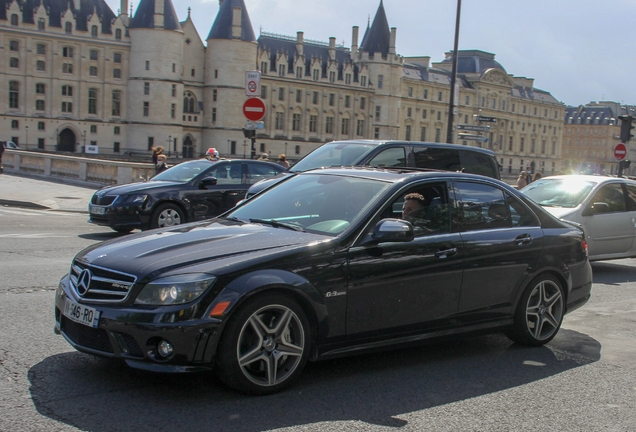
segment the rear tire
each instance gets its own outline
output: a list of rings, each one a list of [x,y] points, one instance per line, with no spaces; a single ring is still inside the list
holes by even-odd
[[[173,204],[166,203],[161,205],[153,212],[150,223],[150,229],[169,227],[179,225],[185,222],[184,214],[180,208]]]
[[[563,289],[560,283],[555,277],[545,274],[533,279],[524,292],[518,305],[514,320],[514,324],[507,334],[510,339],[521,344],[531,346],[541,346],[547,343],[555,337],[561,325],[565,312],[565,298]]]
[[[262,395],[278,392],[292,383],[300,374],[308,359],[311,343],[311,333],[309,321],[301,307],[293,300],[282,294],[273,293],[260,296],[244,305],[232,316],[226,326],[219,345],[217,356],[216,372],[221,381],[229,387],[247,394]]]

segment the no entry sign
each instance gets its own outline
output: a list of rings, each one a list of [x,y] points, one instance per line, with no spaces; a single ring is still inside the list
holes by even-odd
[[[246,100],[243,106],[243,112],[246,118],[251,121],[258,121],[262,119],[265,115],[266,109],[265,104],[262,99],[257,97],[253,97]]]
[[[616,160],[620,161],[625,159],[627,154],[627,149],[625,144],[624,143],[620,143],[615,146],[614,151],[614,155],[616,159]]]

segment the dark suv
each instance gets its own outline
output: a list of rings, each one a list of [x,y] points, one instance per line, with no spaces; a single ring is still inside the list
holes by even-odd
[[[330,141],[319,147],[307,155],[285,172],[273,178],[261,181],[251,186],[246,194],[248,198],[277,183],[288,175],[323,167],[348,166],[397,167],[410,167],[451,171],[459,171],[487,176],[500,180],[499,168],[494,152],[484,149],[453,144],[389,140],[391,141],[373,140]]]

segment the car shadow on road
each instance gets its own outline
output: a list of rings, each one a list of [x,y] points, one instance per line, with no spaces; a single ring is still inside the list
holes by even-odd
[[[178,375],[160,374],[130,369],[125,364],[74,352],[51,356],[30,369],[28,374],[32,399],[39,414],[86,431],[141,430],[182,430],[259,431],[287,427],[302,426],[319,429],[317,422],[354,421],[389,427],[405,427],[409,422],[398,417],[404,414],[485,395],[535,382],[599,360],[601,347],[597,341],[577,332],[563,329],[552,342],[546,347],[530,348],[514,344],[502,335],[475,336],[428,344],[418,347],[313,363],[306,367],[297,383],[281,393],[263,397],[246,396],[227,389],[210,373]]]

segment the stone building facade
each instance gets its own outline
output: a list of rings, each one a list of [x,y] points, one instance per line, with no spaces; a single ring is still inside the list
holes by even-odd
[[[620,141],[621,121],[618,116],[625,115],[636,116],[636,106],[628,106],[610,101],[603,101],[599,102],[592,102],[576,107],[568,106],[565,113],[565,123],[563,137],[563,172],[570,173],[608,174],[615,175],[618,171],[618,162],[614,155],[614,148]],[[628,152],[626,159],[633,160],[636,156],[636,144],[630,141],[627,145]],[[636,171],[635,167],[631,166],[624,173],[633,175]]]
[[[208,147],[216,147],[223,156],[248,157],[252,152],[283,153],[296,160],[326,141],[338,139],[388,139],[446,141],[453,52],[441,62],[430,64],[430,57],[405,57],[397,54],[397,28],[390,28],[382,1],[361,38],[358,26],[353,26],[351,47],[307,39],[301,31],[292,37],[262,32],[257,39],[243,0],[222,0],[215,20],[204,43],[189,15],[181,23],[170,0],[141,0],[134,14],[128,15],[128,0],[122,0],[120,15],[113,13],[103,0],[26,0],[0,0],[0,41],[6,61],[0,62],[0,101],[5,101],[0,120],[3,136],[27,147],[70,152],[95,151],[106,154],[147,151],[151,145],[163,145],[173,155],[198,158]],[[455,124],[491,126],[485,133],[454,134],[455,143],[487,147],[495,151],[504,171],[514,173],[530,165],[549,174],[560,170],[561,141],[565,107],[547,92],[534,88],[533,79],[512,76],[489,53],[476,50],[459,51]],[[267,108],[263,129],[257,131],[254,150],[244,134],[245,71],[261,70],[261,96]],[[486,117],[495,122],[479,122]]]

